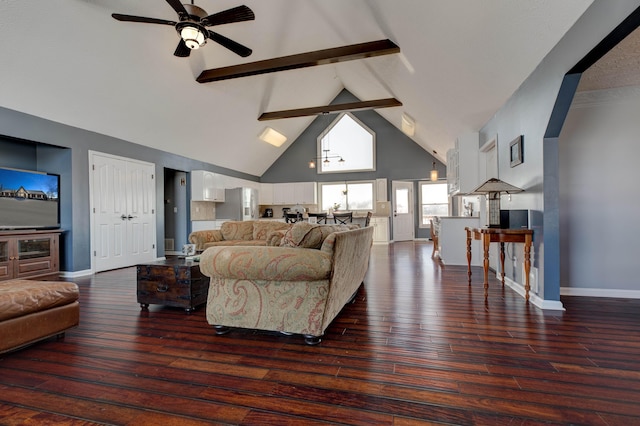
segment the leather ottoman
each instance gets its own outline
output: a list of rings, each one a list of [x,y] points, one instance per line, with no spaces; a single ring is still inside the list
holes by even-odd
[[[0,282],[0,353],[11,351],[52,336],[63,335],[66,330],[79,324],[79,304],[78,300],[79,292],[78,287],[75,283],[69,282],[24,280],[10,280]]]

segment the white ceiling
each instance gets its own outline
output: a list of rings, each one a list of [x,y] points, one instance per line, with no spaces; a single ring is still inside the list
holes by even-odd
[[[587,8],[593,0],[239,0],[198,0],[194,2],[210,14],[245,3],[255,12],[256,20],[211,28],[253,49],[253,54],[244,59],[211,42],[185,59],[172,56],[179,39],[171,26],[114,21],[111,12],[176,20],[176,12],[163,0],[0,0],[0,106],[258,176],[262,175],[313,119],[300,118],[263,122],[256,121],[261,112],[326,105],[344,88],[362,100],[395,97],[405,105],[377,111],[398,128],[404,111],[417,121],[414,141],[443,161],[458,134],[480,130]],[[399,54],[199,85],[194,79],[202,70],[388,38],[401,47]],[[257,137],[267,124],[288,136],[288,142],[279,149],[260,141]]]

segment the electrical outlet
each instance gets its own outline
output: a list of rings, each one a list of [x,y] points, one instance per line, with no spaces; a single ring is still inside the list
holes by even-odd
[[[532,266],[530,269],[529,277],[530,291],[535,294],[538,293],[538,268]],[[523,281],[525,276],[524,264],[522,267],[522,273]],[[524,281],[523,284],[524,286]]]

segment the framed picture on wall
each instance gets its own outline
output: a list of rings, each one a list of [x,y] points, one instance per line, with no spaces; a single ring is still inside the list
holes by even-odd
[[[522,163],[523,163],[523,135],[522,134],[509,143],[510,156],[510,167],[514,167]]]

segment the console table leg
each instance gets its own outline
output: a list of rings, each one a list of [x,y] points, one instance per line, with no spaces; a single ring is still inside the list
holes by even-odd
[[[484,258],[483,262],[484,274],[484,293],[485,301],[488,297],[488,288],[489,286],[488,281],[489,259],[489,252],[490,238],[489,234],[484,234],[482,238],[483,246]]]
[[[501,272],[501,279],[502,285],[504,288],[505,282],[505,244],[504,242],[500,242],[500,252]]]
[[[529,303],[530,279],[530,271],[531,263],[530,256],[532,239],[532,235],[526,235],[525,239],[524,252],[524,258],[525,280],[525,295],[526,303]]]
[[[468,272],[467,270],[468,278],[468,283],[470,287],[471,285],[471,257],[472,259],[471,245],[472,241],[471,232],[468,228],[466,231],[467,238],[466,240],[467,256]]]

